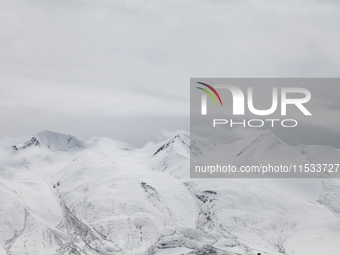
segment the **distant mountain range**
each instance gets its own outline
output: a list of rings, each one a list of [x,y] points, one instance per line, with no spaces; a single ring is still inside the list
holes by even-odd
[[[189,171],[190,157],[190,134],[180,133],[161,143],[138,149],[131,149],[120,143],[107,138],[97,138],[82,140],[74,136],[47,131],[42,131],[19,143],[13,141],[12,146],[1,144],[0,181],[0,254],[23,255],[87,254],[92,255],[134,254],[181,255],[197,254],[246,255],[261,253],[261,255],[338,255],[340,248],[340,180],[333,179],[191,179]],[[265,162],[280,162],[284,157],[294,162],[340,161],[339,149],[325,146],[288,146],[270,131],[264,131],[234,143],[223,145],[229,153],[225,157],[234,164],[255,164]],[[207,153],[216,149],[216,145],[207,145],[201,148],[194,143],[194,153]]]

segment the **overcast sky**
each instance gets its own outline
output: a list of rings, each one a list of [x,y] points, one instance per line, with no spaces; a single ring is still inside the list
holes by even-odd
[[[197,78],[191,80],[191,131],[198,133],[193,140],[197,140],[197,137],[205,143],[207,139],[211,142],[216,144],[233,142],[263,130],[270,129],[282,140],[287,143],[293,145],[326,145],[340,148],[340,102],[339,98],[340,92],[340,78],[291,78],[287,79],[283,78],[250,78],[242,79],[238,78],[226,79]],[[207,100],[207,115],[201,116],[201,97],[204,92],[196,89],[197,81],[206,83],[211,85],[222,84],[232,84],[242,90],[244,97],[244,114],[240,115],[233,115],[233,99],[230,91],[226,89],[216,88],[223,102],[222,108],[219,104],[215,105],[209,96]],[[311,95],[311,99],[307,102],[303,103],[303,107],[309,111],[311,115],[306,116],[297,106],[288,104],[286,110],[286,115],[281,115],[281,92],[283,88],[292,88],[302,88],[308,90]],[[255,109],[264,110],[269,109],[273,106],[272,91],[275,86],[277,101],[274,113],[267,115],[261,116],[251,113],[248,108],[248,97],[247,88],[252,88],[253,92],[252,98]],[[263,120],[263,127],[259,128],[253,128],[246,124],[242,124],[230,125],[231,121],[241,123],[245,120],[251,120],[250,125],[261,126],[259,118]],[[297,126],[293,128],[282,126],[281,121],[290,119],[295,120]],[[295,93],[290,92],[286,94],[288,99],[299,98],[303,98],[306,96],[303,92]],[[228,124],[213,126],[213,119],[223,119],[228,121]],[[296,125],[293,121],[284,121],[285,125]],[[274,124],[266,119],[275,119]]]
[[[339,1],[306,1],[178,0],[123,0],[119,1],[99,0],[0,0],[0,116],[1,122],[0,137],[30,135],[45,129],[74,134],[84,138],[96,136],[105,136],[124,141],[136,146],[140,146],[151,140],[155,141],[177,130],[189,130],[189,77],[339,77],[340,71],[340,8]]]

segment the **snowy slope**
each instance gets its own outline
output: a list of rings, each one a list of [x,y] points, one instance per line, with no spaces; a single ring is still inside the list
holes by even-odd
[[[179,178],[188,177],[189,175],[188,168],[189,168],[190,148],[190,138],[188,134],[183,133],[179,133],[163,143],[153,146],[150,152],[152,156],[149,163],[152,169],[163,171],[167,172]]]
[[[164,142],[139,149],[127,150],[124,145],[109,139],[97,138],[84,141],[73,136],[44,131],[20,142],[13,141],[14,148],[8,147],[8,141],[1,143],[3,152],[0,158],[0,254],[22,255],[83,254],[220,254],[230,255],[260,253],[267,255],[300,255],[337,254],[340,249],[340,181],[328,179],[189,179],[190,138],[188,134],[180,133]],[[297,162],[339,161],[338,149],[321,146],[310,146],[290,147],[268,130],[231,144],[225,145],[230,153],[226,157],[236,164],[271,162],[277,162],[286,157]],[[201,153],[208,149],[195,147],[195,152]]]
[[[213,164],[225,165],[226,163],[236,166],[248,165],[255,166],[264,165],[281,166],[279,165],[290,166],[291,164],[298,165],[324,163],[339,163],[338,159],[340,156],[339,150],[331,147],[316,145],[293,147],[288,145],[282,141],[270,130],[265,130],[239,141],[228,144],[220,145],[207,145],[200,149],[205,155],[204,159],[198,154],[195,160],[199,166],[207,164],[206,162]],[[322,178],[328,175],[325,173],[302,173],[297,172],[293,174],[297,177],[316,176]],[[257,177],[261,177],[261,173],[253,173],[248,176]],[[274,175],[278,178],[278,173]]]
[[[82,142],[75,137],[71,135],[67,135],[46,130],[40,132],[36,134],[30,139],[29,140],[13,146],[14,149],[17,150],[24,149],[29,147],[40,146],[46,148],[47,148],[52,151],[60,150],[64,150],[66,151],[71,149],[74,147],[82,147]]]

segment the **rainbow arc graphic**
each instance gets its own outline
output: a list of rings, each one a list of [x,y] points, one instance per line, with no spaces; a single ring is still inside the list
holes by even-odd
[[[203,88],[199,87],[196,88],[199,89],[205,92],[210,96],[214,103],[214,104],[218,105],[217,104],[216,96],[219,101],[219,102],[222,107],[222,101],[219,94],[218,93],[213,87],[205,83],[199,82],[197,82],[197,83],[202,85],[208,88],[208,89]],[[207,90],[210,89],[211,91]]]

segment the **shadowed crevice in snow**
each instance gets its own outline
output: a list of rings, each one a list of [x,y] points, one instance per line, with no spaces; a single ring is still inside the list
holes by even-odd
[[[59,229],[66,232],[70,238],[68,243],[63,245],[59,251],[63,253],[78,254],[80,255],[89,253],[92,254],[111,254],[114,252],[119,252],[122,250],[116,246],[112,241],[108,240],[105,235],[98,232],[92,228],[75,216],[65,204],[64,202],[61,202],[61,206],[64,214],[62,222],[58,226]]]
[[[10,251],[12,246],[16,241],[24,232],[27,226],[27,219],[29,215],[28,211],[25,208],[24,221],[22,230],[15,232],[13,237],[5,242],[5,243],[4,247],[7,253],[10,254]]]
[[[201,248],[197,249],[186,254],[184,255],[209,255],[207,254],[216,255],[240,255],[242,254],[238,253],[224,251],[220,249],[214,247],[210,245],[206,245]]]

